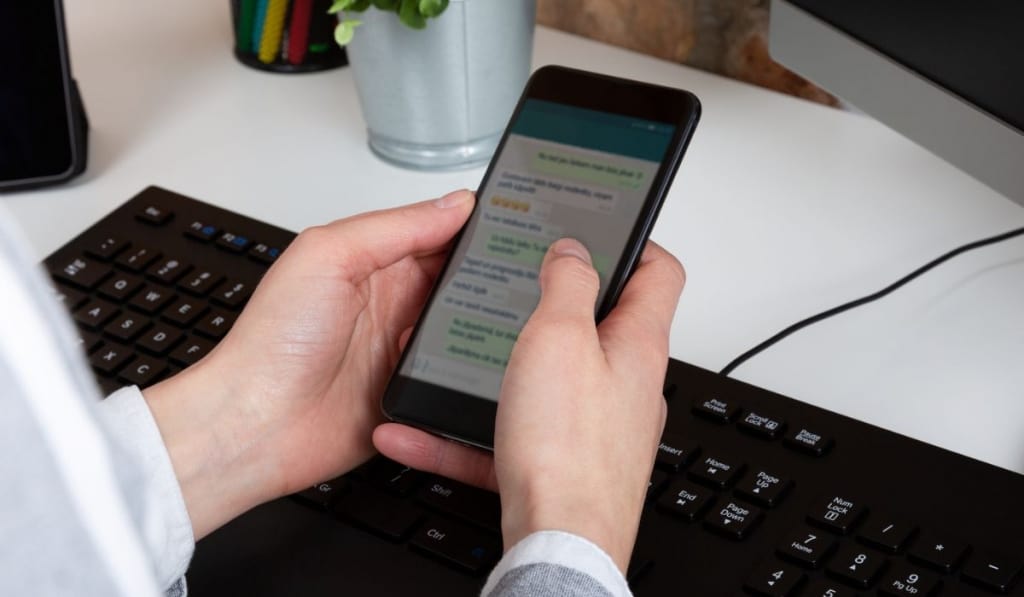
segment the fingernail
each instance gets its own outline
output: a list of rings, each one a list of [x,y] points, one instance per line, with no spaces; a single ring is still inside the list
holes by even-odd
[[[589,264],[592,263],[590,254],[584,246],[577,240],[570,238],[564,238],[553,243],[551,247],[554,253],[559,256],[570,256],[575,257]]]
[[[457,191],[451,192],[435,200],[435,205],[440,208],[450,208],[459,206],[469,200],[473,196],[467,190],[463,189]]]

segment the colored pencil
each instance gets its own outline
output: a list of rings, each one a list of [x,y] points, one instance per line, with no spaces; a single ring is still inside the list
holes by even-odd
[[[260,43],[259,60],[267,65],[275,61],[281,46],[281,41],[288,5],[288,0],[269,0]]]
[[[237,37],[236,42],[238,49],[244,52],[251,52],[252,44],[252,38],[256,8],[256,0],[241,0],[241,4],[239,10],[237,25]]]
[[[290,27],[289,31],[288,62],[294,65],[301,64],[304,60],[308,44],[310,24],[312,15],[312,0],[294,0]]]
[[[257,0],[256,9],[253,24],[253,32],[251,42],[251,51],[254,55],[259,53],[262,35],[269,2],[269,0]]]

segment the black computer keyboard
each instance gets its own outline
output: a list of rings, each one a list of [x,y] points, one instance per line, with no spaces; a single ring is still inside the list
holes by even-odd
[[[924,596],[1024,595],[1024,477],[672,359],[664,389],[670,412],[627,578],[637,595],[741,595],[843,597],[850,595]],[[499,500],[494,494],[377,458],[342,478],[326,481],[300,494],[261,506],[199,542],[188,578],[192,595],[474,595],[501,553]],[[293,239],[295,234],[158,188],[148,188],[46,259],[60,298],[73,315],[100,387],[107,392],[125,384],[150,385],[201,359],[229,329],[264,272]]]

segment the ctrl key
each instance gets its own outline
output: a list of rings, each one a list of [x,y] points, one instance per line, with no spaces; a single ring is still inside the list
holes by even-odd
[[[501,553],[500,543],[497,537],[481,532],[459,523],[438,517],[432,517],[424,524],[410,542],[412,548],[427,555],[441,560],[455,567],[473,574],[478,574],[488,570],[497,562]]]

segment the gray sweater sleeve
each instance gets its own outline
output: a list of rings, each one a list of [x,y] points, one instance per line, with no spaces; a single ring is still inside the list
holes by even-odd
[[[534,563],[512,569],[499,579],[488,597],[543,597],[548,596],[571,597],[612,597],[612,593],[591,576],[574,568],[548,563]]]

